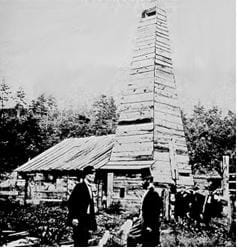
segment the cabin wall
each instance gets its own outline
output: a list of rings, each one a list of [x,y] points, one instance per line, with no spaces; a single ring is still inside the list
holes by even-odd
[[[112,196],[112,202],[115,202],[120,201],[123,207],[127,208],[128,207],[136,207],[141,205],[141,201],[145,192],[142,187],[142,183],[141,174],[123,174],[115,173],[113,177],[113,192],[111,198]]]

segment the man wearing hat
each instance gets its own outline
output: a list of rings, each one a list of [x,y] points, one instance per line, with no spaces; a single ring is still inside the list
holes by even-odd
[[[135,247],[139,242],[144,247],[155,247],[159,245],[160,241],[160,220],[159,220],[162,207],[162,200],[155,188],[153,184],[153,178],[150,174],[149,176],[143,176],[143,188],[147,190],[144,196],[142,201],[141,214],[139,219],[134,223],[128,236],[127,245],[129,247]]]
[[[153,184],[153,177],[151,176],[146,176],[148,177],[144,177],[143,188],[147,190],[142,201],[142,217],[143,221],[142,230],[142,246],[145,247],[154,247],[159,245],[160,241],[160,215],[162,207],[162,200],[155,188]]]
[[[94,204],[92,190],[92,184],[94,183],[95,175],[95,171],[93,166],[86,166],[83,170],[83,178],[82,182],[78,183],[73,190],[69,199],[68,202],[69,215],[68,216],[70,224],[73,226],[73,234],[74,246],[80,247],[84,247],[88,246],[88,242],[90,235],[89,231],[91,230],[95,231],[97,228],[95,215],[94,208]]]

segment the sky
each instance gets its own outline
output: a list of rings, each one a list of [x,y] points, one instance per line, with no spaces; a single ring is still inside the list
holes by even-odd
[[[128,83],[129,68],[131,63],[136,29],[141,12],[150,0],[25,0],[0,0],[0,79],[3,78],[14,89],[22,87],[30,98],[35,98],[44,92],[56,96],[60,106],[78,108],[87,107],[100,94],[113,95],[119,103],[121,91],[125,89]],[[187,112],[191,111],[193,105],[199,102],[207,106],[217,105],[224,111],[235,110],[235,0],[159,0],[161,5],[167,12],[174,67],[175,78],[181,106]]]

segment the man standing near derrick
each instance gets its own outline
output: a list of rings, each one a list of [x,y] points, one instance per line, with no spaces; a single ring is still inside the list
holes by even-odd
[[[155,188],[153,184],[153,176],[148,176],[143,178],[143,188],[147,190],[143,198],[140,217],[134,223],[129,233],[127,241],[127,247],[135,247],[138,243],[145,247],[157,247],[160,243],[160,215],[162,207],[162,200]]]
[[[73,226],[73,238],[75,247],[84,247],[88,246],[88,242],[90,235],[90,231],[96,231],[97,227],[94,209],[94,205],[92,187],[93,182],[94,184],[95,175],[95,171],[93,166],[86,166],[83,170],[83,181],[77,184],[73,190],[68,202],[69,215],[68,216],[70,224]]]

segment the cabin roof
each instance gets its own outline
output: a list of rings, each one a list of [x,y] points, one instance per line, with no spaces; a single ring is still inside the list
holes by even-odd
[[[15,171],[20,172],[32,172],[55,171],[61,171],[82,170],[86,166],[90,164],[97,169],[101,167],[106,164],[109,160],[114,142],[115,135],[109,135],[105,136],[93,136],[82,138],[72,138],[66,139],[50,148],[32,159],[16,169]]]

